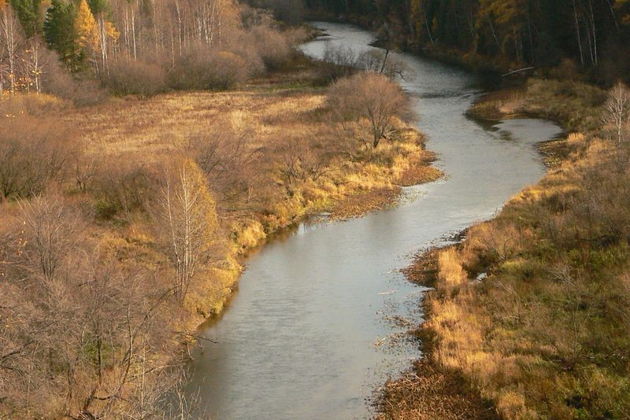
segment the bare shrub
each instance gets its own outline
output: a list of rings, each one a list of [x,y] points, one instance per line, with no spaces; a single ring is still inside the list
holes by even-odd
[[[412,70],[402,61],[392,55],[389,51],[379,50],[369,50],[358,55],[354,66],[365,71],[383,74],[391,78],[395,78],[398,77],[404,80],[408,80],[413,79],[414,75]]]
[[[42,193],[51,181],[62,182],[78,152],[77,143],[74,136],[69,129],[56,121],[26,116],[22,116],[18,118],[3,118],[0,123],[0,197],[10,199],[28,197]]]
[[[111,63],[107,73],[102,75],[102,81],[105,86],[115,93],[123,95],[130,94],[135,94],[145,96],[150,96],[165,91],[167,88],[166,72],[159,65],[125,57],[118,59]]]
[[[196,48],[176,60],[174,67],[169,74],[169,82],[170,86],[176,89],[200,89],[223,90],[231,88],[237,84],[244,81],[250,74],[250,68],[246,60],[233,52],[223,51],[211,51],[206,48]]]
[[[357,54],[350,48],[346,47],[337,47],[327,44],[325,49],[324,56],[318,67],[319,77],[328,83],[336,81],[344,77],[347,77],[356,73]]]
[[[47,198],[37,197],[29,201],[23,201],[19,202],[22,215],[23,234],[28,238],[22,251],[22,267],[32,275],[41,279],[50,287],[51,282],[55,281],[64,261],[66,255],[77,239],[78,233],[82,231],[81,215],[76,209],[65,204],[61,197],[55,196]]]
[[[377,49],[373,49],[361,52],[357,52],[348,47],[338,46],[331,46],[330,44],[326,46],[323,59],[324,65],[320,71],[323,75],[333,81],[343,77],[347,77],[361,70],[368,72],[383,74],[391,78],[398,77],[405,80],[413,79],[414,75],[413,72],[405,63],[394,56],[388,51]]]
[[[286,28],[283,32],[283,34],[287,40],[289,45],[296,46],[301,44],[305,42],[309,39],[310,35],[308,31],[302,26],[297,27]]]
[[[58,196],[46,196],[21,202],[15,214],[1,214],[4,222],[0,229],[0,318],[0,394],[3,398],[0,413],[13,417],[12,412],[30,412],[34,417],[107,418],[145,417],[155,409],[155,405],[173,385],[169,371],[162,361],[151,358],[157,351],[166,356],[171,330],[166,326],[176,321],[179,313],[168,284],[136,264],[123,265],[106,242],[100,242],[86,231],[89,227],[80,208]]]
[[[410,120],[413,116],[408,97],[398,85],[383,75],[371,73],[361,73],[350,77],[340,80],[329,88],[328,97],[328,105],[335,116],[342,121],[361,119],[368,120],[371,138],[363,140],[376,149],[383,139],[389,139],[395,132],[395,118]]]
[[[238,197],[246,197],[247,201],[251,200],[254,193],[254,185],[256,180],[260,175],[255,169],[255,163],[261,157],[262,151],[254,145],[255,135],[254,129],[248,126],[241,120],[232,115],[232,118],[219,121],[208,129],[208,133],[191,138],[187,147],[189,153],[206,175],[212,187],[221,197],[223,202],[228,202],[232,207]]]
[[[67,71],[59,61],[55,60],[50,62],[45,72],[42,76],[42,80],[43,92],[51,94],[60,98],[72,101],[76,106],[85,106],[97,104],[105,101],[107,97],[107,93],[100,87],[98,82],[94,80],[75,78]]]
[[[111,219],[121,214],[125,216],[132,212],[145,209],[146,204],[150,202],[152,197],[159,191],[159,177],[154,168],[141,163],[136,159],[125,158],[101,163],[97,165],[87,187],[88,191],[97,199],[96,206],[97,216],[104,219]]]
[[[328,43],[325,48],[323,60],[330,63],[343,67],[351,68],[355,66],[357,61],[358,55],[353,49],[349,47],[339,46],[334,46]]]
[[[283,64],[287,62],[293,52],[287,38],[281,33],[274,29],[267,26],[255,26],[250,32],[251,39],[255,44],[258,52],[268,70],[274,70],[280,68]]]
[[[316,145],[308,138],[303,138],[288,137],[278,143],[273,150],[275,156],[275,160],[279,160],[278,171],[288,196],[292,196],[296,187],[310,179],[315,181],[325,173],[327,165],[329,162],[324,153],[315,149]]]

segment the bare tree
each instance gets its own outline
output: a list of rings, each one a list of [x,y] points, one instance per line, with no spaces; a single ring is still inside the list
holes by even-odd
[[[401,60],[391,54],[389,50],[369,50],[358,55],[355,66],[365,71],[384,74],[392,79],[398,77],[404,80],[412,80],[414,75],[412,70]]]
[[[19,417],[91,419],[100,418],[160,418],[158,401],[171,391],[175,377],[172,371],[177,365],[174,343],[167,360],[153,357],[156,353],[167,355],[165,344],[173,334],[169,326],[178,322],[179,311],[171,284],[139,265],[121,262],[109,247],[85,233],[81,209],[57,196],[50,196],[19,203],[16,216],[0,215],[3,221],[0,227],[0,361],[0,417]]]
[[[34,275],[41,278],[48,286],[57,278],[57,274],[81,227],[81,219],[72,208],[65,205],[60,197],[51,197],[47,198],[37,197],[29,201],[21,201],[19,204],[22,214],[25,238],[24,257],[25,268]]]
[[[21,26],[12,8],[8,6],[0,7],[0,63],[6,62],[6,66],[0,67],[0,93],[3,89],[3,80],[8,80],[9,91],[14,94],[17,88],[18,80],[19,48],[22,41]]]
[[[614,126],[618,143],[622,144],[624,140],[624,129],[627,124],[630,117],[630,90],[626,85],[619,81],[610,92],[605,107],[604,121]]]
[[[27,90],[30,90],[31,85],[34,85],[35,89],[38,94],[42,92],[42,77],[44,65],[44,57],[42,57],[42,50],[46,48],[38,38],[31,38],[28,42],[28,47],[26,51],[25,62],[28,77],[30,81],[27,86]]]
[[[255,146],[254,142],[256,138],[255,130],[243,120],[241,115],[232,115],[228,119],[220,119],[212,124],[203,134],[192,137],[187,145],[188,153],[205,173],[210,185],[223,200],[234,205],[233,200],[247,191],[247,200],[251,198],[253,183],[259,174],[252,172],[253,164],[261,157],[262,151],[260,147]]]
[[[209,191],[204,174],[195,163],[189,160],[184,160],[176,163],[171,167],[167,169],[166,177],[158,204],[157,218],[160,229],[159,234],[167,254],[176,271],[176,279],[174,287],[175,293],[181,302],[185,300],[189,287],[199,268],[210,261],[210,251],[217,241],[217,235],[218,225],[214,201]]]
[[[413,117],[408,96],[403,91],[400,86],[382,74],[368,73],[362,73],[340,80],[330,87],[328,95],[328,104],[334,114],[341,120],[366,119],[370,127],[370,142],[373,148],[377,148],[383,139],[389,139],[395,132],[395,118],[408,120]]]

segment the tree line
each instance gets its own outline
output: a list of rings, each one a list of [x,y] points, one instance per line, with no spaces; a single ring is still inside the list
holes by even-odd
[[[415,50],[438,47],[458,50],[464,54],[494,57],[503,68],[515,64],[539,66],[556,66],[566,58],[584,69],[595,70],[599,77],[609,80],[627,76],[630,63],[627,52],[627,44],[630,40],[630,2],[617,0],[398,0],[391,1],[376,0],[306,0],[310,10],[323,11],[373,26],[375,24],[383,30],[385,36],[404,48]]]
[[[233,0],[0,0],[0,92],[34,91],[58,94],[61,89],[55,89],[58,58],[77,79],[89,77],[100,80],[106,86],[119,93],[151,94],[170,88],[224,88],[279,64],[290,55],[292,34],[279,31],[270,12],[241,5]]]

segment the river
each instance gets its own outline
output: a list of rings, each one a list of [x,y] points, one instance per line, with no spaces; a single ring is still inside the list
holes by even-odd
[[[202,333],[215,343],[205,341],[193,364],[189,389],[198,390],[198,417],[218,419],[357,419],[370,417],[370,396],[389,377],[394,377],[411,365],[411,360],[420,356],[417,344],[407,337],[405,318],[417,323],[422,319],[420,300],[424,289],[407,282],[399,270],[409,264],[414,253],[430,246],[448,242],[453,235],[475,223],[492,217],[512,195],[541,178],[546,171],[535,146],[537,142],[553,138],[562,132],[556,124],[540,120],[524,119],[504,121],[491,127],[483,127],[463,115],[481,91],[477,78],[470,73],[432,60],[404,54],[396,54],[415,74],[414,80],[400,81],[405,90],[414,97],[419,118],[418,126],[428,137],[427,147],[438,154],[436,165],[448,175],[441,181],[405,189],[400,205],[353,220],[304,224],[286,238],[273,241],[247,261],[247,268],[240,281],[240,289],[222,317]],[[322,57],[327,44],[364,51],[374,39],[371,33],[346,24],[316,23],[329,34],[303,46],[303,51],[312,57]]]

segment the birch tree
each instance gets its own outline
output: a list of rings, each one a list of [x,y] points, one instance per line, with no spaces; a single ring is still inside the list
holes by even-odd
[[[4,4],[4,7],[0,7],[0,93],[3,92],[5,82],[11,93],[15,93],[18,83],[18,78],[19,48],[22,41],[21,28],[17,17],[10,6]]]
[[[182,303],[185,299],[192,281],[201,267],[210,261],[212,247],[217,239],[218,225],[214,200],[209,190],[204,174],[195,163],[189,160],[184,160],[168,168],[158,205],[157,224],[159,228],[159,234],[166,253],[176,272],[175,281],[173,287],[176,295]]]
[[[630,116],[630,90],[626,85],[619,81],[610,92],[605,107],[605,122],[614,126],[617,140],[620,145],[624,142],[625,126],[628,124]]]

